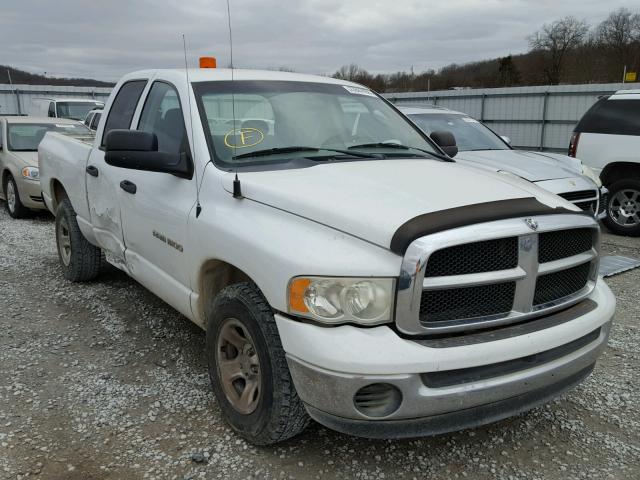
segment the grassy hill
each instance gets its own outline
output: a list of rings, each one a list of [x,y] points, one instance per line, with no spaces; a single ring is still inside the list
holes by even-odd
[[[113,83],[91,79],[81,78],[56,78],[30,73],[10,66],[0,65],[0,84],[9,84],[9,72],[13,83],[14,84],[39,85],[74,86],[95,87],[113,87]]]

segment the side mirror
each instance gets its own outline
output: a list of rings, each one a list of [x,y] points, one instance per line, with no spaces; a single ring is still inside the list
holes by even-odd
[[[507,136],[501,136],[500,138],[506,143],[510,145],[511,143],[511,139]]]
[[[109,131],[105,140],[105,162],[110,165],[122,168],[172,174],[182,178],[191,178],[193,173],[191,164],[185,153],[175,154],[158,151],[158,142],[156,134],[152,133],[132,130],[116,130]]]
[[[431,139],[450,157],[454,157],[458,153],[458,149],[454,135],[448,131],[435,131],[430,134]]]

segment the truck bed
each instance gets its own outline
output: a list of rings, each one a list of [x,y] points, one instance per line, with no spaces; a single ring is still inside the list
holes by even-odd
[[[93,146],[94,135],[72,136],[54,132],[48,132],[40,144],[38,150],[38,159],[41,185],[46,206],[54,215],[56,206],[54,190],[55,183],[59,182],[64,188],[78,216],[84,219],[89,219],[89,212],[86,191],[86,176],[85,171],[89,155]]]

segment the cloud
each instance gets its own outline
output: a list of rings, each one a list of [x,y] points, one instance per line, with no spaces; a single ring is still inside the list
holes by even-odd
[[[578,15],[594,23],[603,19],[614,7],[604,2],[592,0],[568,0],[561,2],[546,0],[450,0],[446,2],[429,2],[413,0],[231,0],[235,65],[239,67],[266,68],[288,67],[300,72],[315,73],[332,73],[342,65],[354,62],[373,72],[407,70],[413,66],[416,71],[526,51],[526,36],[545,23],[569,14]],[[200,55],[216,55],[220,66],[230,62],[226,2],[221,0],[111,0],[107,2],[30,0],[4,4],[0,22],[1,63],[56,76],[80,76],[114,80],[127,71],[145,68],[174,68],[183,66],[182,35],[186,33],[191,63]]]

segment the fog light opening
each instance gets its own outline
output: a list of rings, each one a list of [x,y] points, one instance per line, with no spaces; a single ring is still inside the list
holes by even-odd
[[[398,410],[402,401],[402,394],[398,388],[390,384],[384,383],[376,383],[365,386],[359,389],[354,396],[354,404],[357,410],[365,416],[377,418],[388,416]]]

